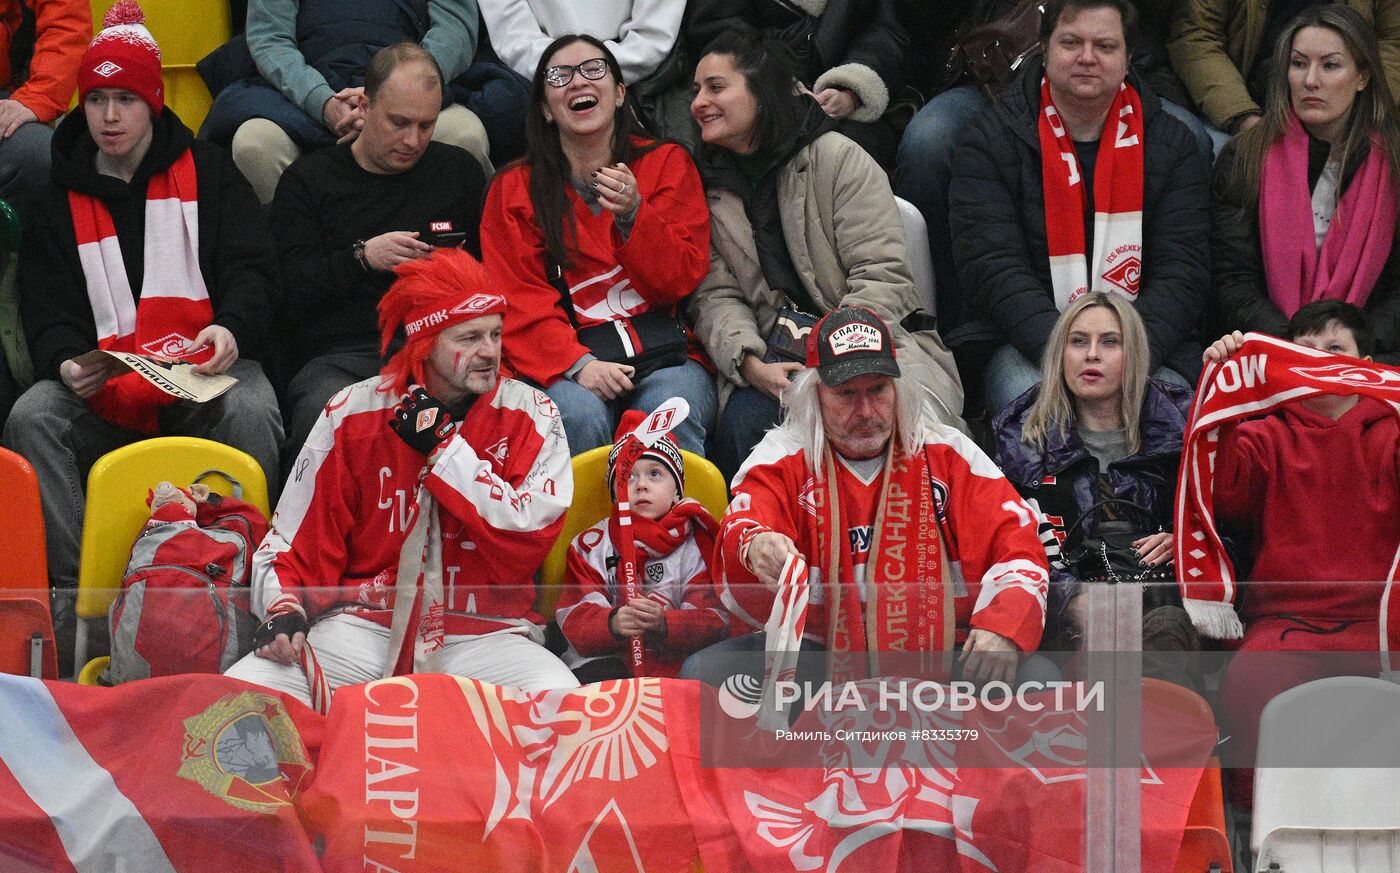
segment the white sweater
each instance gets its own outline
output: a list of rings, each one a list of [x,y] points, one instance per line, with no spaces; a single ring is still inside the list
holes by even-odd
[[[528,79],[532,77],[541,53],[556,36],[567,33],[583,33],[601,39],[616,57],[623,71],[625,84],[631,85],[651,74],[671,50],[678,36],[685,5],[683,0],[510,0],[486,0],[480,7],[491,43],[502,62]]]

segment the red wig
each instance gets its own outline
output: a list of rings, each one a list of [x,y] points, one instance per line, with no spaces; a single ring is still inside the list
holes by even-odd
[[[386,353],[393,339],[402,329],[409,315],[436,306],[452,306],[475,293],[496,294],[494,286],[480,262],[463,250],[454,248],[437,248],[426,258],[404,262],[395,269],[398,277],[378,305],[382,355]],[[437,331],[423,331],[408,339],[403,347],[386,363],[380,373],[389,380],[380,390],[406,393],[411,384],[424,384],[425,363],[436,339]]]

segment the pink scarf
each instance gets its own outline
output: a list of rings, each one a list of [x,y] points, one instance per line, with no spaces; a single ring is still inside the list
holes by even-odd
[[[1336,299],[1364,307],[1390,253],[1396,227],[1396,205],[1389,161],[1378,137],[1374,139],[1366,158],[1341,197],[1319,253],[1316,244],[1311,193],[1308,186],[1308,137],[1297,117],[1290,112],[1288,131],[1269,148],[1262,169],[1259,209],[1260,239],[1270,299],[1289,318],[1303,305],[1321,299]]]
[[[1177,491],[1175,557],[1180,574],[1184,605],[1199,631],[1208,638],[1240,639],[1244,629],[1234,608],[1236,575],[1218,534],[1213,513],[1215,456],[1220,426],[1274,412],[1287,403],[1323,395],[1363,395],[1390,404],[1400,416],[1400,369],[1302,347],[1265,335],[1250,333],[1240,351],[1223,363],[1208,362],[1198,386],[1186,435]],[[1379,644],[1385,671],[1390,672],[1389,651],[1400,648],[1400,596],[1392,597],[1400,556],[1398,550],[1381,602]]]

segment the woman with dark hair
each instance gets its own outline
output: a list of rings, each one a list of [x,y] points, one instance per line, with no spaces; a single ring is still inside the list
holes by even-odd
[[[686,5],[683,31],[696,50],[708,55],[712,41],[733,34],[769,39],[790,49],[795,79],[802,85],[803,101],[821,110],[841,132],[866,149],[884,167],[893,168],[899,132],[884,118],[891,105],[899,98],[905,81],[905,62],[910,39],[894,0],[691,0]]]
[[[1144,568],[1171,562],[1174,542],[1171,532],[1176,478],[1191,395],[1187,388],[1149,378],[1149,353],[1143,320],[1131,303],[1115,293],[1092,292],[1080,296],[1058,317],[1041,362],[1042,381],[1011,402],[994,420],[995,461],[1020,494],[1038,508],[1052,571],[1047,613],[1047,640],[1071,641],[1083,631],[1085,615],[1081,581],[1063,559],[1076,551],[1087,537],[1099,536],[1104,522],[1120,521],[1138,528],[1142,535],[1133,542]],[[1145,614],[1144,649],[1195,649],[1199,643],[1189,618],[1181,607],[1166,606]]]
[[[692,311],[697,334],[720,373],[724,410],[712,444],[711,459],[731,479],[766,429],[779,420],[781,391],[803,366],[800,314],[818,317],[841,305],[871,309],[892,328],[902,371],[924,389],[924,398],[939,420],[961,428],[962,391],[950,353],[919,312],[902,225],[886,175],[865,151],[829,126],[823,115],[796,91],[798,84],[789,52],[781,42],[733,32],[714,40],[697,67],[692,111],[704,142],[700,160],[712,217],[710,272],[697,291]],[[783,355],[782,333],[796,338],[797,355]]]
[[[617,60],[600,40],[571,33],[552,41],[541,57],[532,79],[526,157],[499,173],[490,189],[482,221],[483,261],[503,285],[510,308],[505,318],[503,350],[507,365],[516,374],[542,387],[558,406],[573,454],[611,443],[616,422],[627,407],[650,411],[672,395],[687,398],[691,414],[673,433],[682,448],[701,454],[716,405],[715,382],[689,345],[681,317],[684,303],[708,270],[709,225],[703,190],[693,162],[681,146],[653,141],[635,126]]]
[[[1286,25],[1275,48],[1264,119],[1227,145],[1215,167],[1212,188],[1212,255],[1213,293],[1224,330],[1257,331],[1282,337],[1289,318],[1310,301],[1325,299],[1345,300],[1367,312],[1377,335],[1377,361],[1400,363],[1400,258],[1396,258],[1396,198],[1400,185],[1400,126],[1374,32],[1359,13],[1342,4],[1310,8]]]

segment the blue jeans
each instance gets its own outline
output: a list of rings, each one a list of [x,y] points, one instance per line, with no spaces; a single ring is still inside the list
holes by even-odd
[[[985,373],[984,394],[986,407],[989,415],[994,416],[1022,394],[1041,381],[1041,370],[1013,346],[1005,345],[992,354]],[[1152,373],[1152,378],[1185,387],[1189,390],[1195,389],[1185,378],[1169,368],[1162,366]]]
[[[0,196],[23,214],[49,181],[51,141],[54,131],[46,125],[35,122],[21,124],[9,138],[0,141]]]
[[[711,441],[710,459],[715,463],[727,482],[731,482],[740,467],[768,429],[779,422],[781,415],[781,405],[766,393],[754,388],[739,388],[730,395]]]
[[[1163,110],[1186,125],[1194,135],[1203,153],[1209,152],[1211,163],[1221,147],[1228,138],[1228,136],[1210,126],[1200,118],[1196,116],[1184,107],[1171,101],[1163,99],[1160,102]],[[1222,137],[1217,144],[1216,136]]]
[[[227,85],[214,101],[199,131],[199,138],[225,146],[231,145],[235,133],[242,124],[252,118],[265,118],[277,124],[304,152],[335,144],[336,137],[326,129],[319,118],[313,118],[289,100],[277,89],[259,80],[244,80]]]
[[[989,101],[976,86],[957,86],[933,97],[909,123],[898,146],[894,190],[896,195],[912,203],[924,217],[928,227],[929,245],[935,277],[939,331],[944,334],[962,320],[963,300],[953,259],[948,197],[953,155],[962,130],[973,117],[989,105]]]
[[[616,426],[624,409],[638,409],[649,412],[671,397],[683,397],[690,405],[689,416],[671,433],[681,448],[703,456],[706,436],[716,413],[717,395],[714,377],[702,366],[693,360],[687,360],[683,365],[657,370],[635,384],[632,394],[610,401],[603,400],[572,379],[562,378],[544,390],[559,408],[571,453],[576,455],[593,448],[613,443]]]

